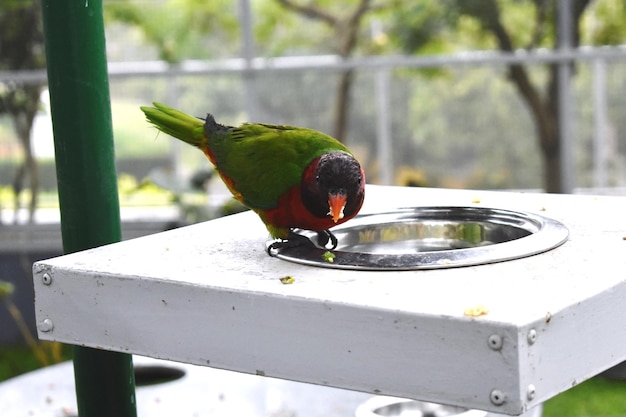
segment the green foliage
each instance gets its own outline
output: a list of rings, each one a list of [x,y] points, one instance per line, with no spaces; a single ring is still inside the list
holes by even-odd
[[[439,53],[467,48],[472,49],[493,49],[498,48],[492,33],[499,17],[503,27],[511,38],[513,49],[536,47],[554,47],[556,40],[556,1],[546,1],[540,2],[528,0],[513,1],[505,0],[426,0],[418,2],[402,2],[393,19],[393,32],[401,48],[410,53]],[[622,0],[594,0],[584,13],[580,27],[581,43],[596,45],[616,45],[626,43],[626,3]]]
[[[227,0],[212,1],[194,0],[164,0],[156,7],[145,7],[146,3],[142,1],[124,0],[124,1],[104,3],[104,15],[107,22],[116,21],[140,28],[148,43],[157,46],[160,58],[169,62],[175,62],[185,59],[220,57],[233,52],[232,47],[235,41],[238,27],[235,3]]]
[[[588,11],[583,18],[582,25],[582,36],[581,43],[593,45],[618,45],[626,43],[626,2],[622,0],[596,0],[590,7]]]
[[[592,416],[597,417],[622,417],[626,415],[626,381],[622,380],[611,380],[600,377],[596,377],[584,382],[545,402],[543,412],[543,417],[588,417]]]
[[[4,381],[24,373],[36,370],[42,367],[42,364],[34,352],[29,347],[15,346],[0,346],[0,382]],[[63,345],[59,343],[47,342],[38,343],[47,351],[58,350],[57,362],[71,359],[71,349],[70,345]]]
[[[37,359],[29,349],[25,347],[0,347],[0,382],[16,376],[20,374],[40,368],[41,366]]]
[[[321,22],[308,19],[294,13],[287,11],[275,1],[264,1],[252,2],[253,12],[255,20],[254,25],[254,32],[257,54],[263,56],[269,56],[302,55],[320,53],[333,53],[332,49],[327,48],[332,43],[331,32],[328,27]]]
[[[397,38],[398,43],[407,51],[411,53],[440,53],[449,52],[451,44],[445,40],[450,35],[447,14],[448,10],[443,2],[436,0],[426,0],[418,2],[405,2],[398,13],[394,14],[393,32]]]

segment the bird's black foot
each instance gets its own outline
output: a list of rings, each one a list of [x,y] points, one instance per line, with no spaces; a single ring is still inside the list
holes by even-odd
[[[325,230],[321,231],[317,231],[318,245],[325,249],[330,250],[335,250],[338,244],[338,241],[335,235],[329,230]],[[330,246],[328,245],[330,242]]]
[[[317,244],[313,242],[310,238],[291,229],[287,238],[270,241],[266,244],[266,250],[269,256],[275,256],[277,250],[301,246],[307,246],[313,248],[320,248],[328,250],[334,250],[338,244],[337,238],[329,230],[317,231]]]
[[[266,245],[266,250],[269,256],[274,256],[277,250],[302,246],[316,247],[316,245],[306,236],[298,233],[292,230],[290,230],[288,235],[286,239],[277,239],[273,241],[269,241]]]

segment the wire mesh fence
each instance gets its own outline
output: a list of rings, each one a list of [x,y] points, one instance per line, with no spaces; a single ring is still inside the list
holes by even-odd
[[[501,60],[488,61],[459,65],[441,64],[422,67],[394,62],[384,66],[356,65],[353,87],[351,91],[346,143],[362,158],[370,182],[472,188],[541,189],[543,172],[541,151],[534,122],[527,106],[508,77],[507,67]],[[249,72],[236,68],[206,71],[153,74],[149,77],[113,78],[111,84],[113,101],[144,103],[156,100],[169,103],[199,117],[211,111],[222,123],[233,124],[248,120],[310,127],[332,134],[337,84],[342,67],[334,62],[326,66],[302,63],[298,68],[265,69]],[[573,133],[575,177],[575,187],[622,187],[626,185],[626,119],[626,76],[624,59],[582,59],[576,63],[572,86],[572,114],[569,121]],[[538,87],[546,84],[550,67],[545,62],[531,59],[527,66],[531,79]],[[199,164],[186,150],[182,155],[182,164]],[[387,104],[387,120],[381,120],[381,101]],[[388,74],[388,81],[380,84],[380,73]],[[137,110],[134,123],[145,123]],[[144,134],[154,137],[154,132],[147,130]],[[381,134],[390,138],[381,143]],[[381,161],[381,153],[389,153]]]
[[[355,76],[350,94],[346,141],[364,163],[369,182],[464,188],[541,189],[543,185],[542,157],[535,124],[528,107],[508,77],[508,63],[525,64],[532,82],[544,93],[551,63],[574,62],[572,84],[572,112],[568,120],[572,133],[575,187],[618,188],[626,185],[626,48],[578,49],[568,54],[551,51],[505,55],[496,53],[474,53],[448,57],[376,57],[344,61],[334,56],[244,60],[236,59],[214,62],[187,61],[174,66],[159,62],[111,63],[110,83],[118,158],[145,157],[169,158],[169,164],[180,174],[208,164],[200,152],[182,147],[149,128],[137,106],[160,100],[200,118],[210,111],[221,123],[230,124],[251,121],[305,126],[332,134],[338,80],[342,71],[351,70]],[[46,74],[26,73],[0,74],[1,82],[30,81]],[[34,138],[36,142],[53,140],[45,138]]]

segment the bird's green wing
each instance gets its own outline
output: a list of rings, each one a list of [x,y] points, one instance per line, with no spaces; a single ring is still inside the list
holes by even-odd
[[[252,208],[265,210],[276,207],[280,196],[293,186],[300,184],[304,170],[314,159],[329,151],[337,151],[350,152],[345,146],[335,139],[320,132],[309,129],[287,126],[246,123],[225,133],[216,134],[214,138],[209,138],[209,146],[215,157],[216,165],[220,172],[232,180],[234,188],[245,197],[244,203]]]

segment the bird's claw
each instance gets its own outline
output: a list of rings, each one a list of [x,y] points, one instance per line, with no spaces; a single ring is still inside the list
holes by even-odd
[[[338,241],[335,235],[329,230],[325,230],[321,231],[317,231],[318,245],[325,249],[330,250],[335,250],[338,245]],[[330,241],[330,246],[327,245]]]
[[[296,232],[291,229],[286,239],[278,239],[266,242],[266,250],[269,256],[275,256],[280,249],[293,248],[293,247],[304,246],[316,247],[316,245],[306,236]]]
[[[319,248],[329,250],[333,250],[338,246],[338,241],[335,235],[331,232],[329,230],[317,231],[317,244],[313,242],[310,238],[291,229],[286,239],[278,239],[266,242],[266,251],[269,256],[276,256],[278,251],[281,249],[303,246],[308,246],[314,248]]]

